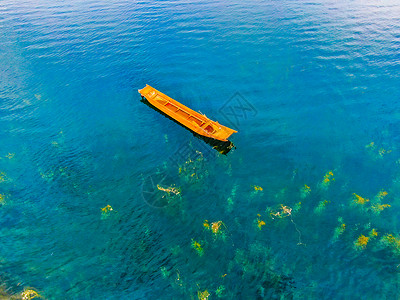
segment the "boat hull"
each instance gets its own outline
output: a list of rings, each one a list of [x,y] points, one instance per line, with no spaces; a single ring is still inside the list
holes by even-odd
[[[189,108],[159,91],[148,85],[146,85],[143,89],[139,90],[140,95],[147,100],[150,104],[182,125],[196,133],[205,137],[221,141],[228,141],[228,137],[237,131],[222,125],[195,111]]]

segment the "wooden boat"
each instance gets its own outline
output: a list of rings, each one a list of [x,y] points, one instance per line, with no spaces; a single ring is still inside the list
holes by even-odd
[[[222,125],[217,122],[210,119],[204,115],[193,110],[187,107],[173,99],[150,86],[146,85],[143,89],[138,90],[142,97],[155,107],[181,124],[198,134],[203,136],[221,141],[228,141],[228,137],[237,132],[237,131]]]

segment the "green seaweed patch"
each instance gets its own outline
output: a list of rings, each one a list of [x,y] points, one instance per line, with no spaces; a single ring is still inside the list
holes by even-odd
[[[314,208],[314,213],[318,215],[320,215],[325,211],[327,206],[327,205],[331,202],[327,200],[323,200],[318,203],[317,207]]]
[[[290,278],[279,273],[275,269],[275,258],[273,257],[271,249],[258,242],[250,244],[249,249],[236,249],[234,258],[229,265],[228,273],[236,272],[241,276],[242,284],[247,287],[246,292],[249,299],[256,299],[260,294],[260,290],[264,290],[265,293],[270,293],[281,297],[282,299],[291,294],[292,287]],[[253,283],[255,278],[257,278],[257,285]]]
[[[388,233],[381,237],[380,242],[380,244],[391,249],[394,254],[399,255],[400,255],[400,238],[391,234]]]
[[[328,171],[324,176],[324,177],[321,184],[322,187],[325,188],[329,187],[330,184],[334,181],[335,181],[334,175],[332,171]]]
[[[35,289],[31,288],[26,288],[21,294],[21,296],[22,300],[31,300],[37,298],[42,298],[42,297]]]
[[[262,230],[262,227],[266,225],[265,220],[264,222],[261,218],[261,215],[259,214],[257,214],[256,224],[259,230]]]
[[[365,249],[371,237],[363,235],[360,235],[354,243],[354,245],[355,249],[360,251]]]
[[[351,194],[353,195],[352,204],[354,205],[363,206],[370,201],[370,200],[359,195],[355,193]]]
[[[227,236],[227,230],[228,232],[226,225],[221,221],[216,221],[211,223],[210,224],[208,220],[204,220],[203,225],[204,229],[212,233],[214,240],[219,239],[225,240]]]
[[[338,218],[342,220],[339,221],[340,224],[336,227],[335,226],[333,237],[333,241],[337,241],[341,235],[345,232],[346,228],[346,224],[343,221],[343,220],[344,219]]]
[[[163,278],[169,278],[171,274],[171,273],[165,266],[161,266],[160,269],[161,274]]]
[[[195,250],[195,251],[200,257],[204,255],[204,242],[202,241],[199,242],[194,240],[193,238],[191,241],[191,248]]]
[[[211,294],[207,291],[209,290],[200,291],[200,289],[197,293],[198,299],[201,300],[207,300],[210,295]]]
[[[219,298],[224,297],[226,293],[226,289],[224,285],[220,285],[215,292],[216,296]]]
[[[113,207],[112,209],[111,205],[106,205],[105,207],[101,208],[101,218],[102,220],[106,219],[110,217],[112,212],[113,212]]]
[[[311,192],[311,187],[306,184],[300,189],[300,197],[303,199],[307,197]]]

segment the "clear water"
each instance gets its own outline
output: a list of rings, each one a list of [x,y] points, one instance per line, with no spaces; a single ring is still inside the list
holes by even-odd
[[[400,177],[399,133],[400,129],[400,5],[398,1],[201,1],[19,1],[1,0],[0,5],[0,183],[0,277],[15,293],[32,286],[48,299],[194,299],[207,289],[210,299],[385,299],[399,298],[400,247],[386,234],[399,235]],[[237,147],[226,156],[217,153],[187,131],[141,103],[137,90],[147,83],[215,120],[239,130],[231,138]],[[161,190],[151,194],[151,181],[165,188],[173,186],[182,190],[178,197]],[[361,234],[369,238],[364,248],[356,245]],[[215,224],[217,235],[203,225],[205,220]],[[364,204],[356,203],[354,193],[370,200]],[[203,249],[194,249],[193,242],[198,242]],[[108,204],[113,211],[102,212]]]

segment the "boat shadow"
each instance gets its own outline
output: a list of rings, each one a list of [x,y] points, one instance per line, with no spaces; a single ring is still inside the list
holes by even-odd
[[[192,133],[195,137],[203,141],[214,149],[220,153],[225,155],[229,153],[232,148],[236,148],[232,142],[228,140],[229,141],[221,141],[211,138],[203,136],[197,133],[183,125],[168,115],[163,112],[153,105],[146,99],[143,97],[140,101],[149,107],[153,109],[174,122],[183,128],[187,130]]]

